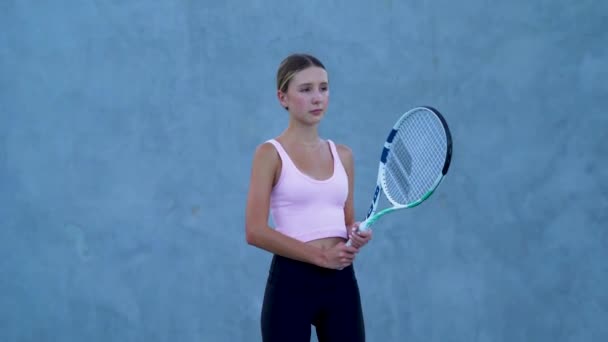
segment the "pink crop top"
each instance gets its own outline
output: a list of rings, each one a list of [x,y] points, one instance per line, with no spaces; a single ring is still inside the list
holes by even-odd
[[[271,214],[277,231],[304,242],[327,237],[341,237],[346,239],[347,235],[344,213],[344,207],[348,192],[348,177],[333,142],[328,140],[334,161],[332,177],[324,180],[317,180],[301,172],[296,166],[278,141],[272,139],[267,141],[274,145],[282,161],[281,174],[271,194],[270,203]]]

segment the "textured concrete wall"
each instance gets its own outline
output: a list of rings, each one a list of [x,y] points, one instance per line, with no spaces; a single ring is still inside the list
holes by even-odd
[[[588,342],[608,340],[608,163],[608,1],[356,1],[345,3],[334,1],[3,1],[0,7],[0,341],[259,341],[259,313],[270,254],[246,245],[244,237],[244,209],[250,163],[255,145],[283,130],[287,117],[275,99],[274,74],[279,61],[292,51],[306,51],[318,55],[329,68],[333,99],[321,133],[353,148],[357,162],[356,203],[358,218],[368,209],[381,143],[396,117],[414,105],[431,104],[444,112],[454,132],[454,161],[448,177],[433,198],[421,207],[389,217],[376,227],[374,242],[360,255],[357,264],[370,341]]]

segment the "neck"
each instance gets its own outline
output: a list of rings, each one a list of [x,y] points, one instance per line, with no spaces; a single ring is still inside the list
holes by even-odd
[[[296,142],[301,145],[306,145],[311,146],[318,145],[319,141],[319,137],[317,125],[304,125],[297,123],[291,120],[288,126],[282,135],[289,141]]]

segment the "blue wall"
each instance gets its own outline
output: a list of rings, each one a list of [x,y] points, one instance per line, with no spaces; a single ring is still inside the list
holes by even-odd
[[[337,1],[53,1],[3,1],[0,5],[0,341],[259,341],[259,314],[270,255],[244,243],[244,210],[251,158],[257,144],[280,133],[288,119],[275,98],[274,77],[279,60],[294,51],[312,52],[327,64],[332,85],[332,101],[321,134],[352,147],[357,162],[356,207],[360,218],[369,205],[381,143],[394,120],[404,111],[418,104],[431,104],[444,112],[454,132],[454,161],[448,177],[432,199],[419,208],[389,217],[376,227],[374,240],[359,257],[356,264],[366,316],[369,341],[511,342],[608,341],[608,162],[608,1],[389,1],[356,1],[338,5]]]

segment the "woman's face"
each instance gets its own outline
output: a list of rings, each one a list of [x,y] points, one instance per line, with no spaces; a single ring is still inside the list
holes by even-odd
[[[294,118],[303,123],[310,124],[318,123],[323,117],[328,105],[329,99],[329,89],[327,73],[323,68],[312,66],[297,72],[291,79],[286,93],[279,91],[279,99],[282,105],[289,108],[289,111]]]

